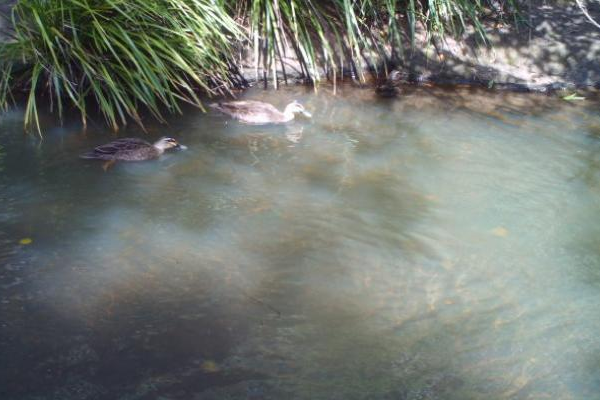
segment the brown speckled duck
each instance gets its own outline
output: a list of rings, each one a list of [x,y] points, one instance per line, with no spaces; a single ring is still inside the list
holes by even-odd
[[[272,105],[268,103],[257,101],[248,100],[246,101],[240,101],[222,102],[211,104],[211,107],[216,109],[242,122],[250,124],[278,124],[290,122],[295,118],[296,114],[302,114],[309,118],[312,116],[299,102],[295,101],[287,105],[283,112],[280,111]]]
[[[116,140],[107,144],[101,145],[86,153],[80,155],[80,158],[102,160],[107,162],[104,166],[105,170],[116,161],[142,161],[155,159],[162,155],[166,150],[175,148],[180,149],[185,149],[186,147],[179,144],[175,139],[169,137],[165,137],[152,144],[142,139],[134,138],[124,138]]]
[[[402,77],[401,72],[394,70],[390,72],[387,78],[382,84],[378,85],[375,89],[376,94],[381,97],[395,97],[401,93],[398,86],[401,81]]]

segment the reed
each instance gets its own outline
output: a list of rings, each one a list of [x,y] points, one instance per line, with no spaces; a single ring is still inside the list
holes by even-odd
[[[414,44],[417,25],[421,24],[430,36],[456,35],[471,27],[484,45],[487,40],[481,16],[493,10],[498,14],[515,15],[518,9],[516,0],[485,1],[481,0],[306,0],[243,0],[231,2],[236,19],[247,27],[249,46],[254,50],[254,59],[265,75],[270,71],[275,85],[277,84],[276,63],[280,63],[280,69],[285,75],[285,66],[282,60],[290,49],[299,61],[305,75],[313,81],[322,80],[322,70],[328,78],[335,80],[339,71],[347,71],[355,78],[364,79],[365,70],[379,72],[379,68],[402,59],[404,50]]]
[[[142,125],[139,109],[143,107],[159,120],[164,120],[163,113],[180,111],[181,101],[201,105],[196,93],[200,89],[211,92],[228,90],[231,86],[231,65],[226,55],[232,51],[231,45],[242,35],[239,27],[221,6],[210,0],[19,0],[13,10],[12,19],[14,31],[11,40],[0,48],[0,104],[6,106],[13,93],[22,91],[26,92],[25,125],[39,130],[38,110],[40,101],[50,102],[52,108],[62,117],[67,103],[78,110],[85,124],[87,120],[90,106],[97,107],[114,130],[131,119]]]

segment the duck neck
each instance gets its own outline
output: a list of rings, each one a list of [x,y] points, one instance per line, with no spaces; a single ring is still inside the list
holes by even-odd
[[[162,155],[165,151],[165,149],[162,145],[162,143],[158,142],[153,145],[153,146],[156,150],[158,154],[158,155]]]
[[[289,104],[285,109],[283,113],[283,118],[284,122],[288,122],[294,119],[295,118],[295,114],[292,110]]]

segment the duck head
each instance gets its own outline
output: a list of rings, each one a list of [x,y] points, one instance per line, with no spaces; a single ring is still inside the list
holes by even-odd
[[[291,115],[301,114],[308,118],[312,118],[312,114],[305,109],[303,105],[296,101],[294,101],[286,106],[284,113],[284,114]]]
[[[171,149],[179,149],[183,150],[187,148],[187,147],[180,144],[176,139],[168,137],[163,137],[153,144],[158,149],[163,152],[166,150]]]

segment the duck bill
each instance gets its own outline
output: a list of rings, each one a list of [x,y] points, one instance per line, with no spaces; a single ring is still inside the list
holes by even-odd
[[[305,110],[303,112],[302,110],[302,115],[303,115],[308,118],[312,118],[312,114],[309,112]]]
[[[184,145],[178,144],[176,147],[176,149],[181,151],[182,150],[187,150],[188,148],[188,147]]]

